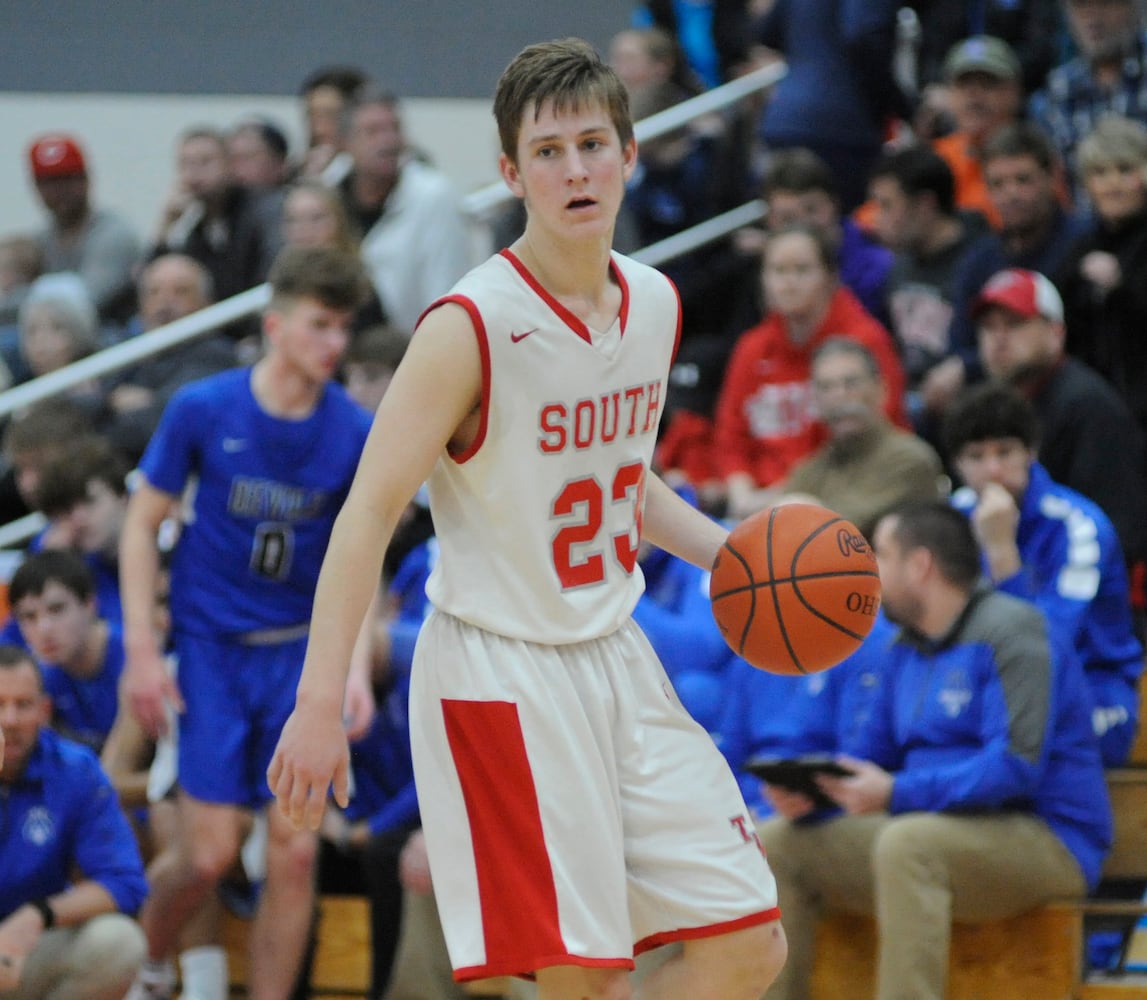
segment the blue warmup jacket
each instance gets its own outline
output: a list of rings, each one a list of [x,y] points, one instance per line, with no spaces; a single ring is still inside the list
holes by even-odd
[[[1130,605],[1130,587],[1118,536],[1109,518],[1096,504],[1072,489],[1054,482],[1042,464],[1032,463],[1029,486],[1022,499],[1016,540],[1023,566],[1014,576],[996,583],[996,589],[1033,602],[1044,613],[1053,635],[1076,650],[1098,710],[1126,712],[1120,722],[1126,738],[1118,741],[1124,759],[1130,748],[1138,713],[1138,682],[1143,669],[1143,648],[1134,633]],[[964,488],[952,495],[953,506],[970,515],[977,501],[974,491]],[[1104,732],[1112,720],[1098,720],[1097,732]],[[1107,759],[1109,766],[1123,761]]]
[[[888,647],[898,630],[880,614],[869,636],[855,653],[830,670],[800,678],[770,674],[736,657],[730,667],[726,678],[723,714],[714,738],[732,768],[754,819],[762,819],[772,814],[772,808],[761,792],[761,779],[742,770],[744,763],[757,756],[851,753],[867,720]]]
[[[1007,809],[1032,812],[1044,819],[1077,859],[1090,888],[1094,888],[1112,839],[1112,817],[1083,674],[1072,651],[1050,637],[1043,617],[1032,604],[980,585],[947,635],[935,642],[905,629],[888,648],[869,721],[852,751],[895,774],[890,812],[933,811],[972,813]]]
[[[61,893],[73,883],[73,871],[78,868],[84,878],[97,882],[110,893],[121,913],[136,914],[149,891],[135,837],[120,807],[114,790],[92,752],[44,728],[23,775],[11,784],[0,783],[0,920],[31,900]]]

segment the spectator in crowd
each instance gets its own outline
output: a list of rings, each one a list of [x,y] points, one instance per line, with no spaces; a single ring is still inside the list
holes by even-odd
[[[841,282],[848,287],[869,313],[884,323],[887,313],[887,282],[892,263],[892,251],[872,242],[852,220],[841,213],[841,202],[833,175],[825,162],[809,149],[797,148],[781,150],[773,156],[762,181],[761,195],[767,207],[766,224],[768,231],[775,232],[795,224],[806,224],[818,228],[833,245]]]
[[[71,441],[91,432],[90,414],[78,404],[65,398],[57,398],[38,403],[13,416],[4,432],[3,455],[6,468],[0,483],[0,518],[5,524],[38,508],[40,480],[45,466],[62,455]]]
[[[1022,123],[1004,128],[986,144],[983,155],[985,176],[992,199],[1001,219],[1000,232],[986,234],[968,249],[955,281],[956,292],[949,342],[964,360],[966,381],[975,381],[980,374],[971,309],[979,292],[994,273],[1009,267],[1027,269],[1047,275],[1057,274],[1086,225],[1085,219],[1065,211],[1057,191],[1059,163],[1049,139],[1038,126]]]
[[[876,997],[941,1000],[945,995],[951,923],[999,920],[1060,897],[1078,897],[1095,886],[1112,837],[1112,819],[1083,676],[1075,657],[1051,638],[1036,607],[979,583],[980,555],[967,518],[943,502],[899,509],[881,519],[874,533],[886,614],[903,629],[885,652],[875,702],[850,756],[839,758],[854,773],[846,777],[820,777],[819,786],[845,813],[821,822],[796,822],[811,813],[808,802],[792,802],[784,815],[758,826],[759,835],[777,874],[790,942],[789,960],[767,997],[771,1000],[808,996],[817,915],[825,908],[875,914],[879,930]]]
[[[104,320],[115,323],[125,321],[134,307],[132,280],[134,268],[140,260],[142,249],[138,236],[124,219],[115,213],[94,207],[91,199],[88,167],[85,155],[77,139],[67,134],[55,133],[39,137],[29,148],[30,169],[37,193],[50,218],[49,227],[38,236],[44,255],[44,269],[49,272],[70,271],[80,275],[91,299]]]
[[[321,179],[327,185],[339,183],[350,170],[351,162],[349,154],[345,152],[345,133],[343,118],[358,92],[369,80],[367,74],[353,66],[328,66],[316,70],[305,79],[300,87],[306,136],[306,148],[298,173],[301,178]]]
[[[1076,652],[1087,677],[1093,704],[1093,723],[1105,766],[1112,767],[1125,763],[1136,735],[1138,709],[1138,681],[1143,668],[1143,649],[1133,630],[1129,584],[1121,547],[1113,525],[1096,503],[1053,481],[1036,459],[1037,430],[1035,413],[1030,404],[1005,384],[989,383],[971,389],[952,406],[945,421],[945,441],[963,486],[952,498],[954,506],[969,516],[983,556],[985,573],[999,590],[1032,601],[1044,612],[1050,631]]]
[[[719,86],[733,66],[742,61],[745,55],[747,31],[743,32],[731,52],[728,43],[733,40],[723,22],[729,9],[738,5],[718,0],[649,0],[637,6],[632,19],[633,27],[640,29],[658,28],[667,34],[678,51],[683,70],[696,79],[695,88],[704,89]]]
[[[656,25],[644,28],[629,28],[616,33],[610,41],[608,56],[609,63],[622,81],[631,97],[642,87],[661,84],[673,84],[686,96],[691,96],[700,90],[698,79],[692,74],[672,33]],[[635,121],[643,117],[635,114]]]
[[[830,508],[849,520],[869,539],[879,517],[904,501],[934,499],[941,493],[943,469],[939,457],[929,445],[914,434],[891,425],[884,409],[886,391],[878,362],[869,347],[845,337],[831,337],[821,343],[812,356],[811,379],[813,405],[829,437],[813,454],[797,463],[777,488],[778,500],[814,502]]]
[[[786,814],[786,804],[802,793],[763,781],[744,769],[749,760],[764,758],[793,758],[810,755],[831,757],[851,750],[868,718],[883,669],[883,659],[897,630],[883,615],[878,614],[871,632],[855,652],[830,670],[798,677],[767,673],[735,657],[726,673],[722,693],[722,713],[713,736],[737,777],[752,817],[757,824],[777,813]]]
[[[954,313],[955,279],[968,248],[987,228],[979,214],[956,211],[954,176],[946,160],[924,145],[885,154],[875,167],[870,182],[876,234],[896,255],[886,284],[891,328],[903,360],[908,382],[907,403],[914,429],[932,442],[937,438],[938,417],[963,382],[963,360],[954,354],[948,336]]]
[[[168,349],[110,377],[105,384],[106,412],[103,430],[111,442],[134,462],[142,455],[168,401],[178,388],[190,381],[234,366],[237,362],[235,343],[225,334],[214,333]],[[156,257],[143,268],[138,279],[139,313],[128,326],[128,336],[151,332],[203,309],[214,301],[213,280],[207,267],[191,256],[181,253],[168,253]]]
[[[949,104],[955,127],[954,132],[933,141],[932,146],[948,163],[955,179],[955,201],[960,208],[978,211],[994,226],[998,227],[1002,221],[988,191],[984,176],[982,155],[985,144],[1004,127],[1019,121],[1023,107],[1022,70],[1017,56],[1006,42],[991,36],[976,36],[957,42],[944,62],[945,78],[949,85]]]
[[[282,129],[272,121],[263,118],[243,119],[227,133],[226,143],[228,170],[233,181],[241,186],[261,192],[275,191],[286,185],[290,171],[288,141]]]
[[[1023,91],[1027,95],[1042,86],[1059,53],[1058,44],[1062,23],[1059,0],[991,0],[971,5],[963,0],[917,0],[911,5],[919,14],[920,36],[917,52],[918,80],[923,89],[945,79],[944,64],[954,46],[969,37],[987,35],[1003,40],[1014,52],[1020,65]]]
[[[318,181],[305,179],[297,182],[287,190],[282,211],[282,229],[286,247],[330,247],[356,256],[360,251],[360,241],[349,221],[343,200],[338,191]],[[386,317],[377,294],[372,288],[363,303],[356,311],[351,330],[357,335],[366,329],[386,322]]]
[[[39,1000],[46,997],[77,997],[86,1000],[120,1000],[137,972],[145,952],[143,935],[132,918],[148,891],[135,839],[109,782],[92,752],[53,733],[47,726],[50,710],[39,669],[26,651],[5,646],[0,651],[0,727],[3,731],[0,791],[5,802],[6,821],[0,828],[0,995],[7,1000]]]
[[[386,326],[375,326],[366,330],[354,340],[348,349],[343,366],[344,381],[349,395],[372,414],[377,409],[405,352],[409,338],[402,332]]]
[[[118,626],[122,621],[118,573],[118,548],[126,509],[128,464],[104,437],[86,435],[65,443],[62,452],[44,466],[38,495],[40,509],[49,518],[50,526],[39,538],[37,547],[73,549],[83,557],[93,577],[97,609],[100,616]]]
[[[1068,352],[1096,370],[1119,391],[1141,427],[1147,433],[1147,350],[1142,333],[1147,327],[1147,126],[1126,117],[1106,116],[1078,147],[1077,163],[1093,212],[1090,228],[1073,247],[1056,280],[1064,299]]]
[[[339,186],[349,217],[362,238],[361,255],[387,318],[400,329],[412,331],[423,310],[452,287],[468,266],[469,239],[458,195],[443,173],[410,155],[402,128],[397,98],[379,88],[363,88],[348,115],[349,130],[346,144],[353,160],[352,170]]]
[[[260,205],[258,194],[235,183],[229,172],[225,136],[213,128],[193,127],[182,132],[177,145],[177,174],[175,187],[163,208],[153,256],[175,252],[186,254],[201,263],[211,275],[215,296],[222,301],[264,281],[275,254],[277,233],[271,230]]]
[[[1147,95],[1142,82],[1147,72],[1147,39],[1144,35],[1142,17],[1137,0],[1062,0],[1067,23],[1079,54],[1049,73],[1045,87],[1033,95],[1029,104],[1029,116],[1048,133],[1070,173],[1075,174],[1075,152],[1080,143],[1105,114],[1116,113],[1147,122]]]
[[[813,150],[829,167],[840,197],[840,209],[847,214],[864,201],[869,170],[882,148],[889,119],[907,117],[908,105],[891,73],[898,5],[894,0],[872,0],[863,4],[841,4],[833,0],[776,0],[755,28],[755,41],[784,54],[789,71],[778,83],[764,109],[759,135],[768,150],[802,147]]]
[[[1144,480],[1144,444],[1142,434],[1126,405],[1112,387],[1080,361],[1064,354],[1063,302],[1051,281],[1037,272],[1013,268],[994,275],[981,292],[974,309],[983,368],[988,375],[1011,384],[1034,404],[1040,430],[1037,458],[1055,482],[1079,492],[1099,505],[1115,526],[1135,583],[1147,553],[1147,484]],[[1142,607],[1140,595],[1134,592],[1137,607]]]
[[[51,701],[51,725],[57,732],[100,753],[114,724],[118,707],[118,685],[124,662],[122,631],[98,615],[93,576],[80,554],[63,550],[45,550],[29,556],[18,568],[10,581],[8,595],[14,616],[24,640],[42,668],[45,693]]]
[[[273,744],[288,713],[306,645],[315,579],[335,515],[346,497],[370,420],[331,380],[347,344],[349,319],[366,280],[356,259],[329,249],[288,249],[271,274],[272,297],[263,319],[267,351],[253,367],[216,374],[186,386],[172,398],[142,460],[122,532],[120,565],[127,661],[124,680],[132,711],[153,738],[166,727],[169,707],[180,710],[178,763],[180,825],[175,862],[156,872],[142,916],[151,960],[141,974],[140,986],[171,987],[165,963],[187,918],[214,889],[239,854],[245,816],[261,811],[267,818],[266,880],[255,912],[251,941],[252,997],[286,996],[301,964],[310,924],[316,842],[311,830],[294,830],[280,811],[265,809],[271,795],[264,775]],[[179,664],[178,686],[166,668],[153,621],[160,526],[176,511],[191,477],[198,483],[173,556],[171,572],[173,643]],[[368,635],[360,639],[343,716],[353,739],[366,730],[374,710],[368,680]]]
[[[45,262],[42,244],[33,236],[11,235],[0,239],[0,326],[10,326],[16,324],[19,308],[31,285],[44,272]],[[0,344],[10,365],[11,346]]]
[[[20,309],[18,326],[20,357],[30,378],[36,378],[59,370],[92,354],[99,347],[100,335],[96,310],[81,279],[74,273],[53,273],[42,276],[34,282]],[[95,418],[103,407],[103,393],[98,380],[88,378],[65,390],[65,397],[85,408]]]
[[[902,401],[904,377],[890,334],[864,310],[854,295],[839,283],[835,250],[820,230],[809,226],[794,226],[771,235],[765,250],[762,274],[770,311],[763,321],[740,337],[730,357],[716,410],[715,435],[717,462],[727,484],[729,515],[740,519],[773,501],[769,488],[783,480],[798,461],[812,453],[825,437],[825,428],[817,421],[810,383],[810,360],[817,347],[829,337],[842,335],[866,345],[878,360],[886,390],[885,409],[898,425],[906,425]]]

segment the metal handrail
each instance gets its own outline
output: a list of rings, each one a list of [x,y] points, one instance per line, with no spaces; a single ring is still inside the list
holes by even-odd
[[[158,328],[102,350],[67,366],[23,383],[0,394],[0,417],[61,393],[88,380],[115,372],[162,351],[185,343],[262,309],[270,299],[270,285],[263,284]]]
[[[775,85],[787,72],[787,65],[781,61],[758,69],[648,117],[635,124],[634,133],[639,143],[664,135],[681,127],[695,118],[726,108],[750,95]],[[463,210],[476,219],[484,219],[499,206],[514,197],[501,180],[474,191],[462,199]]]
[[[178,320],[105,349],[57,370],[0,393],[0,418],[64,392],[91,379],[119,371],[152,356],[194,340],[263,309],[270,299],[270,285],[264,283]],[[755,71],[638,122],[634,128],[639,143],[669,133],[697,117],[717,111],[777,83],[788,70],[782,62]],[[632,257],[654,267],[761,219],[764,214],[764,203],[755,200],[635,252]],[[501,181],[478,190],[463,199],[463,210],[477,221],[486,218],[493,209],[514,196]],[[42,515],[34,513],[0,527],[0,549],[20,543],[38,532],[46,523]]]

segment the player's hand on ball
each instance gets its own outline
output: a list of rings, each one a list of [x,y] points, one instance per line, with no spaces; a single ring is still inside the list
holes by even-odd
[[[871,762],[845,756],[839,756],[837,762],[854,773],[849,777],[838,777],[822,774],[816,778],[819,788],[849,814],[860,815],[882,812],[886,810],[891,799],[893,786],[893,776],[882,768]]]
[[[349,804],[349,752],[338,704],[331,710],[308,709],[296,705],[283,730],[268,770],[268,783],[280,810],[295,828],[319,830],[328,794],[332,790],[337,803],[344,808]]]

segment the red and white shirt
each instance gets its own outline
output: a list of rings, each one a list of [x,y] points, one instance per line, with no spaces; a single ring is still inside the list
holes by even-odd
[[[644,491],[681,321],[680,301],[671,282],[656,270],[615,254],[610,267],[623,295],[619,315],[608,330],[594,331],[550,295],[508,249],[468,273],[437,306],[450,301],[467,309],[478,338],[483,374],[480,427],[465,453],[441,456],[427,484],[441,555],[426,587],[429,598],[439,609],[496,634],[547,644],[572,643],[608,634],[628,619],[644,586],[637,559]]]

